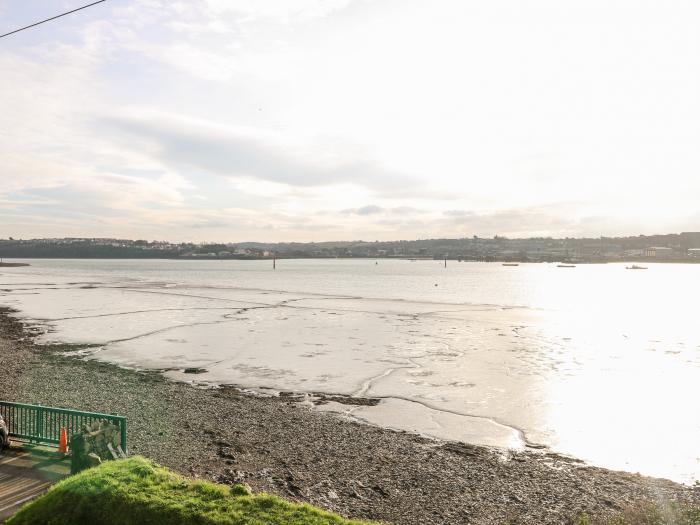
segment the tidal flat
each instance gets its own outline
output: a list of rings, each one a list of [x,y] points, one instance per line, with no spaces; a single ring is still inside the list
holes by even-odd
[[[284,260],[273,270],[268,261],[138,261],[32,260],[32,266],[0,271],[0,301],[16,310],[14,315],[35,330],[37,342],[51,346],[72,345],[64,351],[78,357],[142,371],[151,371],[201,387],[233,387],[266,395],[290,393],[305,400],[313,410],[332,411],[347,419],[436,438],[517,451],[541,450],[573,456],[592,465],[692,483],[700,477],[700,415],[692,401],[700,396],[700,339],[688,298],[700,295],[699,267],[692,265],[652,265],[647,272],[626,272],[624,265],[589,265],[563,270],[549,264],[524,264],[514,268],[485,263],[450,263],[447,268],[439,261],[372,260]],[[372,403],[340,403],[338,399],[373,399]],[[330,396],[331,402],[316,404],[318,395]]]

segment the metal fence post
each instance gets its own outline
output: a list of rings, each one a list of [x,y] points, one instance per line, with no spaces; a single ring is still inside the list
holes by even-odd
[[[121,434],[121,445],[123,450],[125,454],[128,454],[127,447],[127,440],[126,442],[127,434],[127,422],[126,418],[122,418],[120,422]]]
[[[35,422],[35,430],[34,434],[37,438],[37,442],[43,438],[44,434],[44,412],[43,408],[40,404],[35,410],[36,417]]]

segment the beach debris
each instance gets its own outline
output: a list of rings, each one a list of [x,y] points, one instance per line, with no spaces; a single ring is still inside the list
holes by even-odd
[[[345,405],[358,406],[377,406],[382,399],[365,397],[341,395],[330,395],[322,393],[314,393],[311,400],[314,405],[323,405],[330,402],[334,402]]]

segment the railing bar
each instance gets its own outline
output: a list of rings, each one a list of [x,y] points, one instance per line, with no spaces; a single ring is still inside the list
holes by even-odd
[[[48,443],[55,444],[60,442],[60,429],[66,427],[69,438],[82,430],[83,425],[90,427],[97,421],[105,420],[119,427],[121,436],[122,446],[126,451],[127,418],[112,414],[104,414],[66,409],[0,401],[0,414],[6,419],[10,436],[34,443]]]
[[[42,407],[50,410],[54,412],[68,413],[72,413],[94,417],[98,417],[102,418],[106,416],[111,417],[124,417],[122,416],[115,416],[112,414],[105,414],[93,412],[87,412],[70,409],[59,408],[49,407]],[[25,408],[34,409],[35,405],[26,404],[22,403],[4,402],[0,402],[4,406]]]

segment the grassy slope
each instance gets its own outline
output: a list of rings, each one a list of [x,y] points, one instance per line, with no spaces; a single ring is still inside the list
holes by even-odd
[[[109,462],[66,479],[54,486],[46,495],[27,505],[6,523],[13,525],[65,525],[77,523],[137,525],[161,524],[250,525],[368,525],[368,522],[348,520],[307,505],[294,504],[270,495],[251,495],[242,487],[230,487],[207,482],[190,480],[140,457],[134,457],[129,459]]]

